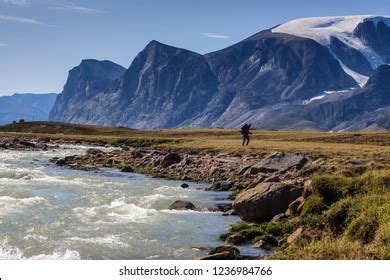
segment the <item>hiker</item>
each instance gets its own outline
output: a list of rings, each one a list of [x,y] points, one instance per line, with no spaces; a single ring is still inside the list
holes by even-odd
[[[244,146],[246,141],[246,145],[248,145],[250,140],[249,137],[250,134],[252,134],[250,131],[251,126],[250,124],[248,125],[249,124],[244,124],[241,128],[241,132],[243,140],[242,145]]]

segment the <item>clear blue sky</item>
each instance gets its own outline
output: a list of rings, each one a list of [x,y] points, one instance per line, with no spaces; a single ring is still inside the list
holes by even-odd
[[[390,15],[390,0],[266,0],[239,0],[93,0],[0,0],[0,95],[6,95],[16,92],[60,92],[66,80],[68,70],[79,64],[82,59],[93,58],[101,60],[108,59],[127,68],[133,59],[149,41],[153,40],[203,53],[217,50],[232,44],[259,31],[292,19],[303,17],[339,15],[370,14]]]

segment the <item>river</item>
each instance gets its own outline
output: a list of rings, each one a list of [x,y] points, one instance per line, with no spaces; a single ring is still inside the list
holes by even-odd
[[[188,259],[192,259],[206,254],[205,249],[223,244],[219,239],[219,235],[226,232],[231,224],[240,220],[234,216],[222,216],[221,213],[167,210],[170,204],[178,199],[189,200],[200,208],[226,201],[229,193],[204,191],[207,184],[189,183],[190,188],[184,189],[180,187],[181,181],[171,181],[133,173],[124,173],[110,169],[104,169],[97,171],[79,171],[57,166],[49,162],[51,158],[84,153],[90,147],[80,146],[64,146],[59,149],[46,151],[22,151],[0,150],[0,259]],[[241,247],[248,254],[255,254],[259,252],[249,247]]]

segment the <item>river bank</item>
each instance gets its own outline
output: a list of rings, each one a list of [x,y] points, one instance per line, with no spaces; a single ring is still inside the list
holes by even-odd
[[[82,156],[78,155],[51,159],[55,164],[79,170],[92,171],[101,168],[114,168],[127,173],[141,173],[151,175],[155,177],[196,182],[206,182],[211,185],[205,190],[216,192],[229,192],[234,204],[216,205],[207,208],[212,211],[224,211],[223,215],[239,215],[242,219],[252,222],[267,222],[273,219],[283,219],[288,216],[295,215],[304,202],[302,196],[306,186],[310,186],[310,177],[313,172],[319,170],[324,163],[324,159],[317,160],[313,163],[305,153],[290,153],[276,152],[262,156],[256,155],[243,155],[236,153],[209,153],[194,150],[180,153],[171,151],[123,146],[119,149],[107,152],[95,148],[87,150],[86,155]],[[210,255],[203,259],[239,259],[243,257],[231,247],[222,247],[210,251]],[[240,205],[237,199],[249,190],[256,190],[260,186],[265,189],[259,191],[265,199],[259,202],[255,199],[244,199]],[[224,239],[231,243],[238,245],[247,244],[249,240],[229,237]],[[181,201],[178,209],[192,209],[192,201]],[[252,245],[266,249],[270,249],[272,244],[256,242]],[[259,211],[266,213],[267,218],[263,218],[260,212],[252,207],[264,207]],[[185,183],[184,188],[190,187]],[[176,204],[170,207],[176,208]]]
[[[206,254],[208,250],[224,243],[218,237],[229,229],[229,225],[238,221],[237,216],[222,216],[220,212],[208,211],[208,207],[217,203],[228,204],[228,193],[204,191],[208,184],[187,182],[190,188],[182,188],[183,181],[160,179],[134,173],[125,173],[109,168],[101,168],[92,172],[87,172],[54,165],[50,161],[53,156],[66,157],[77,154],[83,155],[92,146],[62,144],[57,149],[40,150],[33,148],[0,150],[0,259],[182,259],[194,259]],[[197,209],[193,211],[170,210],[169,206],[176,200],[191,200]],[[259,250],[244,246],[239,249],[245,254],[259,254]],[[107,153],[113,148],[100,148]]]

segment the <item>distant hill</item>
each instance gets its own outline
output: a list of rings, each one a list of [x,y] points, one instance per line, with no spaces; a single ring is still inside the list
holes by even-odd
[[[57,94],[54,93],[42,94],[22,93],[18,93],[11,96],[0,96],[0,124],[5,124],[10,123],[15,120],[24,119],[27,121],[38,120],[44,121],[48,119],[49,113],[52,108],[56,98]]]

